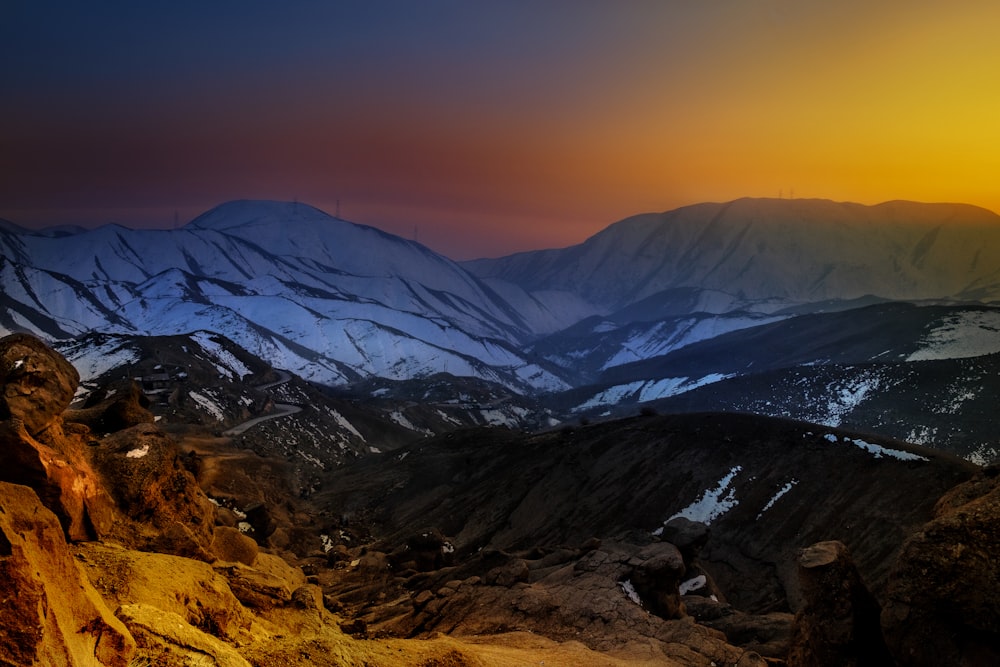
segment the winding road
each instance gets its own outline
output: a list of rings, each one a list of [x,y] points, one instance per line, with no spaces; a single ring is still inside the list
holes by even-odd
[[[301,406],[293,404],[276,403],[274,412],[247,420],[222,433],[223,436],[236,436],[241,434],[250,428],[262,422],[269,420],[287,416],[298,413],[302,410]],[[285,371],[277,370],[279,377],[277,381],[256,387],[259,389],[267,391],[290,381],[291,375]]]

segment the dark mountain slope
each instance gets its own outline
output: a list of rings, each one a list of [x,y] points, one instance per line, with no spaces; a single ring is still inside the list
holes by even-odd
[[[675,514],[711,524],[712,537],[703,557],[726,595],[740,608],[755,611],[786,608],[798,598],[793,562],[796,550],[820,540],[839,539],[849,546],[867,580],[880,592],[891,560],[906,535],[929,517],[935,500],[947,489],[970,476],[976,467],[948,455],[877,437],[864,437],[803,423],[744,415],[702,414],[636,418],[531,436],[500,430],[458,432],[418,443],[384,456],[366,458],[332,474],[316,501],[329,510],[333,523],[345,521],[356,529],[366,526],[390,543],[401,543],[416,526],[435,526],[451,537],[460,555],[488,546],[505,549],[578,544],[591,537],[621,537],[638,530],[648,538]]]

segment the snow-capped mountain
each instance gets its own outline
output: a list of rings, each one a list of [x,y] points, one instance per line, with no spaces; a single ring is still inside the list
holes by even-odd
[[[224,204],[177,230],[131,230],[114,224],[90,231],[63,234],[25,233],[15,228],[0,229],[0,282],[5,286],[0,309],[0,328],[32,331],[54,340],[94,331],[148,335],[169,335],[201,330],[222,332],[249,351],[277,367],[289,369],[308,379],[331,385],[371,376],[402,379],[440,372],[481,377],[524,389],[552,389],[566,386],[558,377],[525,359],[515,346],[532,336],[528,322],[502,298],[455,263],[414,242],[334,218],[302,203],[244,202]]]
[[[488,282],[510,282],[542,301],[568,293],[606,314],[641,304],[647,319],[694,312],[724,313],[737,309],[770,312],[796,305],[860,298],[869,295],[896,300],[953,299],[981,301],[1000,297],[1000,216],[981,208],[955,204],[922,204],[898,201],[871,206],[822,200],[742,199],[722,204],[705,203],[658,214],[638,215],[616,223],[577,246],[467,262],[463,265]]]
[[[0,332],[29,330],[55,342],[90,333],[162,336],[216,331],[268,364],[321,384],[378,388],[380,382],[470,377],[523,394],[549,394],[547,404],[569,419],[598,416],[652,401],[673,409],[737,409],[875,429],[890,423],[857,405],[881,396],[914,423],[913,436],[893,426],[892,435],[940,446],[955,432],[940,421],[910,419],[921,410],[982,424],[972,411],[995,395],[992,382],[953,362],[957,358],[987,360],[1000,351],[1000,321],[992,302],[1000,298],[1000,215],[966,205],[893,202],[872,206],[816,200],[744,199],[724,204],[703,204],[625,219],[577,246],[457,264],[414,242],[329,216],[305,204],[243,201],[224,204],[176,230],[134,230],[112,225],[89,231],[68,227],[33,232],[5,221],[0,226]],[[947,383],[940,403],[888,397],[929,354],[940,362],[934,371],[913,375],[927,385]],[[833,405],[877,364],[896,380],[870,385],[856,403],[832,416],[814,407]],[[991,451],[982,427],[965,430],[959,454]],[[468,403],[528,410],[500,395]],[[949,412],[956,396],[963,407]]]

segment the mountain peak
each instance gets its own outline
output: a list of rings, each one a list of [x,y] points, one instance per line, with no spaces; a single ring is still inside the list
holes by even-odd
[[[310,205],[295,201],[291,202],[270,200],[253,200],[245,199],[227,202],[219,205],[200,215],[184,227],[190,229],[205,229],[224,230],[254,223],[281,222],[285,223],[294,221],[309,222],[333,221],[338,219]]]

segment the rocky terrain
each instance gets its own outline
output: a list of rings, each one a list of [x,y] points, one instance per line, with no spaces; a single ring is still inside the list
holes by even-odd
[[[159,424],[139,387],[92,388],[90,404],[71,410],[79,372],[40,340],[20,333],[0,340],[0,587],[0,665],[427,665],[866,665],[993,665],[1000,657],[1000,581],[992,556],[1000,545],[1000,475],[945,454],[891,440],[798,422],[714,413],[641,417],[527,435],[499,427],[457,431],[344,462],[318,474],[315,489],[304,495],[288,458],[255,451],[202,425]]]

